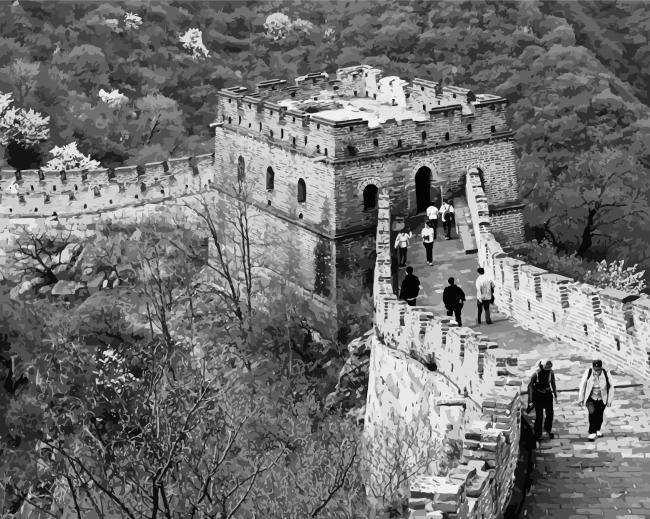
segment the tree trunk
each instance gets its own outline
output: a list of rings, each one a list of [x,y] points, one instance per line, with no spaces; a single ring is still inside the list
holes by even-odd
[[[581,242],[577,250],[577,254],[582,258],[587,251],[591,248],[592,244],[592,238],[594,230],[594,218],[596,214],[596,209],[591,208],[588,210],[587,221],[583,230]]]

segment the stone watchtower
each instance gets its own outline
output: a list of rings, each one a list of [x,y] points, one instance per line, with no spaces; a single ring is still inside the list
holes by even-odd
[[[296,78],[294,86],[281,79],[259,83],[255,92],[239,86],[220,90],[215,128],[215,172],[217,188],[226,196],[232,196],[232,186],[245,179],[250,200],[262,216],[260,243],[265,243],[269,269],[288,278],[328,306],[337,301],[337,286],[350,284],[341,280],[365,252],[373,251],[379,189],[389,191],[393,215],[413,216],[424,211],[431,201],[439,205],[444,197],[463,196],[466,173],[474,167],[479,171],[489,203],[492,229],[502,230],[510,242],[521,241],[522,225],[511,130],[506,126],[504,98],[417,79],[411,84],[395,76],[383,77],[381,70],[364,65],[339,69],[333,79],[326,73],[316,73]]]

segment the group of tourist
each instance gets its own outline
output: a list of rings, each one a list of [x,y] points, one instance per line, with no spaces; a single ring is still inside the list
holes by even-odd
[[[475,283],[478,315],[477,323],[481,325],[481,318],[484,313],[486,324],[492,324],[490,313],[490,306],[494,301],[494,283],[490,276],[487,275],[482,267],[477,268],[478,276]],[[448,316],[454,316],[458,326],[462,326],[462,318],[461,314],[466,298],[464,291],[455,282],[455,277],[448,277],[448,285],[443,291],[443,303],[446,309]],[[399,295],[410,306],[415,306],[418,296],[422,294],[422,289],[419,278],[413,272],[413,267],[409,266],[406,269],[406,274],[402,282]]]
[[[426,259],[427,265],[433,265],[433,248],[434,242],[437,238],[438,220],[442,220],[442,228],[446,240],[451,239],[451,232],[455,222],[455,213],[453,200],[445,201],[439,209],[435,204],[431,203],[426,212],[426,220],[425,225],[421,233],[422,241],[426,254]],[[398,259],[398,267],[406,267],[408,248],[413,234],[406,227],[397,234],[394,246],[397,251]]]
[[[610,374],[602,368],[602,360],[594,360],[591,367],[585,370],[579,385],[578,405],[586,407],[588,414],[588,441],[594,441],[603,435],[601,430],[604,418],[604,410],[613,403],[614,385]],[[555,435],[552,431],[554,415],[554,402],[557,403],[557,389],[551,360],[546,360],[539,363],[528,384],[528,413],[535,409],[534,435],[538,441],[542,439],[542,430],[546,431],[549,438],[553,439]],[[422,241],[426,254],[427,265],[433,265],[433,245],[437,238],[438,220],[441,220],[445,239],[450,239],[454,218],[453,202],[448,201],[439,208],[432,204],[427,208],[425,225],[421,233]],[[424,294],[419,279],[414,273],[413,266],[406,266],[408,248],[413,234],[406,228],[397,234],[395,242],[399,267],[406,267],[406,274],[401,284],[399,295],[410,306],[416,306],[417,297]],[[484,315],[486,324],[492,324],[490,307],[494,302],[494,282],[482,267],[478,267],[475,284],[477,307],[477,324],[481,324]],[[466,301],[465,293],[453,277],[448,277],[448,286],[444,289],[442,299],[448,316],[453,316],[458,326],[462,326],[462,310]]]
[[[588,432],[587,437],[589,441],[594,441],[599,437],[603,437],[602,428],[605,408],[612,405],[614,393],[614,384],[610,374],[604,369],[601,359],[597,359],[592,362],[592,366],[584,372],[578,388],[578,405],[586,407],[588,414]],[[528,412],[535,408],[535,419],[534,430],[535,436],[538,441],[542,439],[542,429],[547,432],[550,439],[555,438],[552,429],[554,414],[554,402],[557,403],[557,390],[551,359],[540,362],[528,385]]]

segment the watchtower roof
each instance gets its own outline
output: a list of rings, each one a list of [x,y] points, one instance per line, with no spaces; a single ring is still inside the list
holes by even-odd
[[[367,122],[369,128],[377,128],[388,121],[395,122],[409,120],[417,122],[429,120],[432,113],[454,109],[465,115],[473,115],[476,107],[507,101],[502,97],[490,94],[476,94],[468,89],[455,86],[444,86],[437,82],[416,78],[411,84],[396,76],[383,76],[382,70],[366,65],[337,69],[336,77],[332,78],[325,72],[310,73],[295,79],[295,86],[290,86],[280,80],[271,80],[259,83],[257,92],[251,92],[239,87],[233,87],[220,91],[228,97],[244,97],[248,100],[262,102],[270,106],[281,107],[294,116],[309,116],[311,120],[333,125],[361,121]]]

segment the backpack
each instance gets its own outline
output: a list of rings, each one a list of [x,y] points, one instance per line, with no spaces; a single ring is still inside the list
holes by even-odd
[[[606,369],[602,369],[604,375],[605,375],[606,382],[606,386],[608,393],[610,390],[610,384]],[[587,380],[591,377],[592,373],[592,368],[590,368],[589,367]]]
[[[548,387],[544,388],[543,389],[539,391],[545,394],[552,391],[551,384],[551,378],[553,374],[553,373],[552,369],[549,373],[548,378]],[[539,382],[539,370],[536,370],[534,374],[534,381],[532,385],[532,391],[533,393],[537,391],[537,386]]]

